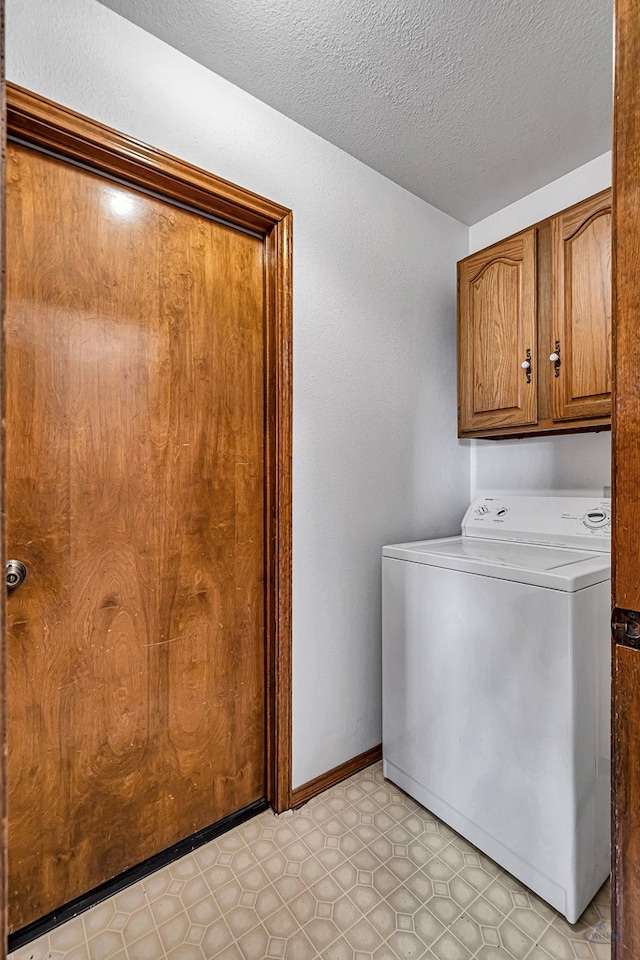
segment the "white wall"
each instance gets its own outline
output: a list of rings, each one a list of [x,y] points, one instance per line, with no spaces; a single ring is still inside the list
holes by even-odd
[[[470,441],[471,467],[471,495],[487,490],[539,491],[576,493],[595,492],[602,494],[603,487],[610,485],[610,432],[602,432],[552,437],[494,441]],[[608,152],[470,227],[469,232],[469,253],[481,249],[610,186],[611,182],[611,153]]]
[[[469,253],[475,252],[558,212],[612,185],[612,155],[609,151],[515,202],[473,225],[469,229]]]
[[[91,0],[7,0],[7,76],[11,80],[286,205],[294,210],[294,785],[298,785],[380,742],[380,553],[383,543],[456,532],[470,492],[468,446],[456,441],[455,261],[466,254],[468,229],[349,156]]]

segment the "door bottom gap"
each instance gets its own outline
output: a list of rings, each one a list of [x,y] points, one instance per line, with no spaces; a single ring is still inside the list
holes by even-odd
[[[139,863],[16,931],[8,935],[8,952],[10,953],[48,933],[58,926],[68,921],[167,865],[177,860],[269,808],[268,800],[261,798],[220,820],[208,826]]]

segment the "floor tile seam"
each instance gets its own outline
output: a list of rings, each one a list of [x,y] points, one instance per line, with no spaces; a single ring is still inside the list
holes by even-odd
[[[357,906],[357,904],[353,904],[360,913],[360,917],[342,931],[342,935],[345,936],[351,930],[359,923],[363,920],[367,920],[369,924],[375,932],[380,938],[382,943],[386,943],[386,939],[389,938],[384,938],[382,934],[380,934],[375,925],[368,919],[370,914],[380,906],[380,902],[371,908],[366,914],[361,911]],[[382,898],[382,902],[387,902],[386,898]],[[392,936],[394,931],[388,936]]]
[[[162,924],[158,925],[158,933],[161,945],[166,952],[169,952],[165,949],[161,929],[163,927],[164,927],[181,916],[184,916],[188,923],[187,934],[189,929],[194,926],[202,926],[206,929],[213,924],[196,924],[192,922],[188,915],[186,907],[185,909],[164,921]],[[138,937],[129,943],[132,947],[148,933],[141,936],[143,937]],[[212,922],[214,923],[221,918],[217,918]],[[187,942],[187,941],[183,939],[183,944]]]
[[[378,809],[375,813],[365,813],[357,808],[357,803],[361,803],[364,799],[369,799],[365,794],[360,800],[352,802],[348,801],[348,806],[338,813],[332,812],[333,816],[327,819],[338,819],[344,822],[341,819],[344,814],[350,810],[356,811],[358,817],[367,816],[374,817],[384,810],[384,807],[380,807],[376,802],[375,804]],[[347,825],[346,826],[349,831],[353,829]]]
[[[489,882],[483,887],[480,890],[464,878],[461,875],[461,870],[465,868],[463,866],[459,871],[455,872],[451,878],[445,882],[449,885],[455,878],[459,877],[464,882],[476,893],[476,898],[471,902],[475,902],[478,896],[483,896],[492,884],[495,878],[491,878]],[[498,909],[493,903],[494,909]],[[434,882],[441,882],[439,881],[431,881]]]
[[[402,826],[402,824],[397,823],[393,826],[384,831],[381,831],[381,836],[388,838],[389,834],[400,827],[406,831],[409,835],[411,839],[403,844],[394,843],[390,838],[389,841],[393,846],[403,845],[408,846],[412,843],[418,842],[433,855],[437,853],[425,844],[426,843],[421,842],[423,837],[428,835],[429,832],[423,830],[420,834],[416,835]]]
[[[306,843],[305,838],[306,834],[299,837],[299,839],[309,851],[312,856],[317,857],[317,853],[320,851],[315,851]],[[316,824],[316,828],[322,830],[322,826]],[[329,836],[323,831],[325,838]],[[327,849],[326,845],[319,849]],[[350,833],[351,829],[346,832]],[[344,833],[341,837],[346,835]],[[309,831],[310,833],[314,831]]]
[[[595,950],[592,944],[589,944],[589,948],[592,956],[594,960],[598,960]],[[553,958],[550,959],[553,960]]]
[[[541,945],[537,940],[522,960],[528,960],[528,959],[536,948],[540,950],[549,960],[554,960],[553,956],[544,948]],[[546,930],[539,936],[543,936]]]
[[[495,910],[502,915],[503,920],[507,918],[509,914],[503,914],[502,911],[489,901],[486,901],[482,893],[472,888],[476,893],[476,897],[470,901],[468,905],[464,907],[460,905],[457,901],[453,900],[454,903],[461,908],[461,912],[460,916],[468,914],[470,909],[478,900],[483,899]],[[480,928],[493,925],[487,924],[483,924],[478,921],[471,915],[471,918]],[[428,910],[428,903],[424,905]],[[430,909],[431,914],[435,915]],[[436,919],[440,919],[437,916]],[[450,897],[449,899],[454,899]],[[504,921],[501,920],[500,923]]]
[[[80,918],[85,937],[85,944],[87,948],[87,953],[89,956],[89,947],[88,943],[89,939],[85,921],[85,918],[88,912],[88,911],[83,912],[85,913],[80,914]],[[53,950],[52,949],[50,938],[50,934],[47,935],[47,942],[49,950]]]
[[[91,956],[90,941],[94,940],[102,936],[106,933],[119,933],[121,937],[122,941],[122,947],[117,949],[122,949],[126,950],[127,945],[122,931],[117,931],[109,930],[108,925],[91,937],[87,936],[86,942],[87,950],[87,955]],[[54,954],[59,952],[50,946],[50,948]],[[69,951],[66,951],[62,954],[63,958]],[[107,898],[112,900],[115,898]],[[109,955],[113,956],[114,954]],[[85,929],[86,931],[86,924]]]
[[[243,951],[240,947],[239,942],[240,938],[236,937],[226,921],[225,916],[221,915],[220,919],[223,923],[231,939],[231,943],[227,946],[236,946],[240,954],[244,957]],[[256,924],[245,932],[240,936],[244,936],[257,928],[258,924]],[[206,959],[209,960],[215,960],[215,956]],[[265,931],[269,937],[269,934],[265,927]],[[229,948],[226,946],[225,950]]]
[[[208,883],[204,874],[204,869],[200,865],[195,855],[199,850],[194,850],[188,855],[192,860],[199,874],[203,879],[208,890],[210,889]],[[219,864],[212,864],[205,869],[209,870],[218,865]],[[194,877],[190,877],[187,881],[184,881],[185,884],[191,880],[195,878],[196,874]],[[197,849],[202,849],[201,847]],[[184,857],[180,859],[185,859]],[[178,860],[174,862],[179,862]],[[143,882],[142,880],[138,882]]]
[[[263,918],[262,917],[263,922],[269,919],[282,908],[288,906],[288,905],[281,896],[273,881],[269,880],[269,884],[258,892],[261,893],[270,888],[271,888],[274,893],[280,902],[280,905],[278,905]]]
[[[150,904],[155,900],[150,900],[144,885],[144,879],[139,882],[150,912],[153,924],[153,928],[155,931],[159,940],[163,955],[159,960],[167,960],[167,956],[166,953],[154,912]]]
[[[305,925],[299,925],[299,930],[298,932],[302,931],[318,954],[318,957],[322,960],[324,952],[334,944],[338,941],[343,934],[339,932],[337,937],[336,937],[319,950],[316,945],[311,939],[309,935],[305,933]],[[285,938],[288,940],[296,934],[291,934],[291,937]],[[324,918],[314,918],[312,919],[326,919]]]
[[[244,931],[239,937],[236,936],[228,922],[224,914],[221,914],[221,918],[224,922],[235,943],[237,944],[239,939],[249,933],[253,932],[260,925],[264,926],[264,923],[258,918],[256,923],[255,923]],[[245,909],[251,909],[250,907]],[[229,911],[230,914],[232,911]]]
[[[519,927],[511,917],[510,913],[501,923],[497,929],[498,930],[502,947],[507,953],[514,957],[514,960],[519,960],[507,948],[504,944],[501,929],[504,923],[508,920],[512,925],[516,926],[516,929],[529,939],[532,943],[532,945],[522,959],[522,960],[526,960],[535,948],[540,946],[539,940],[546,932],[552,921],[550,921],[546,928],[538,936],[534,937],[527,933]]]
[[[450,924],[446,926],[442,934],[429,946],[425,945],[430,950],[434,953],[433,949],[447,933],[450,935],[463,950],[467,950],[470,954],[471,953],[468,949],[462,942],[453,932]],[[419,935],[417,933],[416,935],[420,939]],[[482,946],[477,949],[482,949],[483,944]]]
[[[207,894],[190,904],[189,905],[185,904],[181,897],[180,898],[183,904],[185,912],[187,912],[197,907],[205,901],[212,899],[215,901],[215,896],[213,892],[209,886],[206,880],[203,875],[203,879],[208,892]],[[193,924],[196,925],[202,925],[200,924]],[[216,906],[217,908],[217,901]]]
[[[372,855],[376,857],[379,860],[381,865],[387,865],[390,859],[397,855],[392,853],[392,857],[384,859],[378,854],[375,851],[371,850]],[[430,862],[434,858],[435,854],[427,860],[423,866],[416,866],[416,871],[423,869],[426,864]],[[365,849],[370,849],[372,845],[378,841],[381,838],[379,837],[375,840],[370,841],[370,843],[365,845]],[[394,844],[391,840],[387,841],[393,846],[403,845],[401,844]],[[381,837],[387,837],[387,834],[382,834]],[[410,875],[413,876],[413,874]]]
[[[410,931],[401,931],[395,930],[384,940],[382,945],[387,946],[399,960],[403,960],[403,959],[394,948],[390,942],[392,937],[397,933],[412,932]],[[427,954],[432,954],[431,948],[427,946],[417,933],[413,932],[413,935],[419,940]],[[421,960],[426,954],[422,952],[417,960]]]
[[[393,947],[390,942],[390,938],[398,931],[394,931],[394,932],[390,934],[388,938],[384,939],[382,945],[387,947],[392,953],[394,957],[398,958],[398,960],[404,960]],[[417,960],[421,960],[420,956]]]
[[[523,959],[525,960],[536,946],[540,946],[540,940],[553,925],[555,918],[548,920],[536,913],[533,907],[529,908],[533,913],[546,923],[544,930],[534,938],[523,929],[512,916],[512,913],[518,908],[514,906],[514,907],[510,914],[506,918],[521,932],[534,941],[533,946]]]
[[[359,851],[367,846],[354,832],[355,828],[350,828],[346,833],[342,835],[340,839],[342,840],[349,836],[354,838],[358,842],[362,845],[354,854],[345,855],[347,860],[351,861],[352,857],[357,855]]]
[[[397,953],[394,949],[389,942],[390,938],[394,936],[395,933],[402,933],[411,932],[424,944],[425,948],[429,949],[422,939],[421,939],[420,935],[415,932],[415,929],[411,931],[404,931],[400,930],[396,927],[387,937],[383,937],[383,935],[379,934],[383,940],[383,944],[388,944],[390,949],[397,954]],[[379,902],[363,917],[368,920],[370,914],[380,906]],[[386,897],[383,897],[381,902],[389,904]],[[391,907],[391,908],[395,914],[399,913],[395,909]],[[378,933],[377,928],[369,921],[369,922]],[[426,904],[422,904],[422,908],[426,908]],[[416,915],[412,914],[412,919]]]
[[[252,870],[258,868],[266,878],[268,882],[271,882],[270,877],[264,869],[262,865],[262,861],[254,857],[256,862],[248,867],[240,873],[236,873],[232,871],[233,877],[234,880],[241,883],[243,877]],[[288,864],[295,862],[285,858]]]
[[[374,873],[381,867],[383,867],[397,879],[399,884],[404,884],[415,876],[416,873],[421,872],[421,868],[417,867],[404,878],[399,878],[397,874],[389,867],[389,861],[381,861],[379,866],[370,871],[364,871]]]
[[[72,951],[61,951],[53,946],[50,939],[50,935],[52,931],[45,935],[44,935],[31,943],[26,944],[25,947],[31,947],[40,940],[46,942],[47,951],[53,955],[61,953],[63,956]],[[86,934],[86,930],[83,921],[82,923],[82,927],[84,934],[84,941],[77,944],[70,950],[76,950],[82,947],[86,948],[87,956],[89,955],[89,939]],[[78,915],[77,919],[82,919],[82,915]]]
[[[374,905],[366,914],[362,910],[350,895],[351,891],[345,891],[345,894],[356,909],[358,909],[363,917],[366,917],[375,907],[379,906],[379,902]],[[379,894],[377,890],[372,887],[375,893],[379,896],[381,901],[385,901],[386,903],[386,898]],[[356,888],[353,886],[352,890]]]
[[[148,930],[144,933],[138,936],[131,938],[127,938],[124,933],[124,929],[121,931],[117,931],[121,933],[123,940],[125,949],[135,946],[140,940],[149,935],[154,930]],[[156,923],[152,912],[150,910],[155,930],[158,934],[161,945],[164,950],[164,947],[159,927]],[[164,922],[171,922],[169,921],[175,918],[173,917]],[[107,928],[101,933],[108,932],[108,928]],[[179,913],[174,916],[179,916]]]

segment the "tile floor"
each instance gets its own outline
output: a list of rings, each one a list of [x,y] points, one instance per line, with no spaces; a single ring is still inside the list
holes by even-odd
[[[378,763],[294,811],[278,817],[266,812],[99,905],[11,955],[11,960],[285,960],[550,960],[609,960],[609,891],[605,885],[577,925],[569,926],[558,914],[385,779]]]

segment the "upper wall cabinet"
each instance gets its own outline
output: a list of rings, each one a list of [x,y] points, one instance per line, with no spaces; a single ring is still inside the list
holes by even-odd
[[[490,438],[605,428],[610,425],[611,401],[611,191],[606,191],[458,263],[458,339],[459,435]]]
[[[611,298],[611,199],[608,191],[554,217],[551,222],[553,318],[555,363],[553,385],[553,417],[558,421],[611,416],[611,349],[612,327]]]
[[[466,432],[498,427],[514,427],[537,423],[537,395],[533,365],[536,345],[536,230],[530,230],[471,257],[460,264],[459,279],[459,358],[460,430]]]

